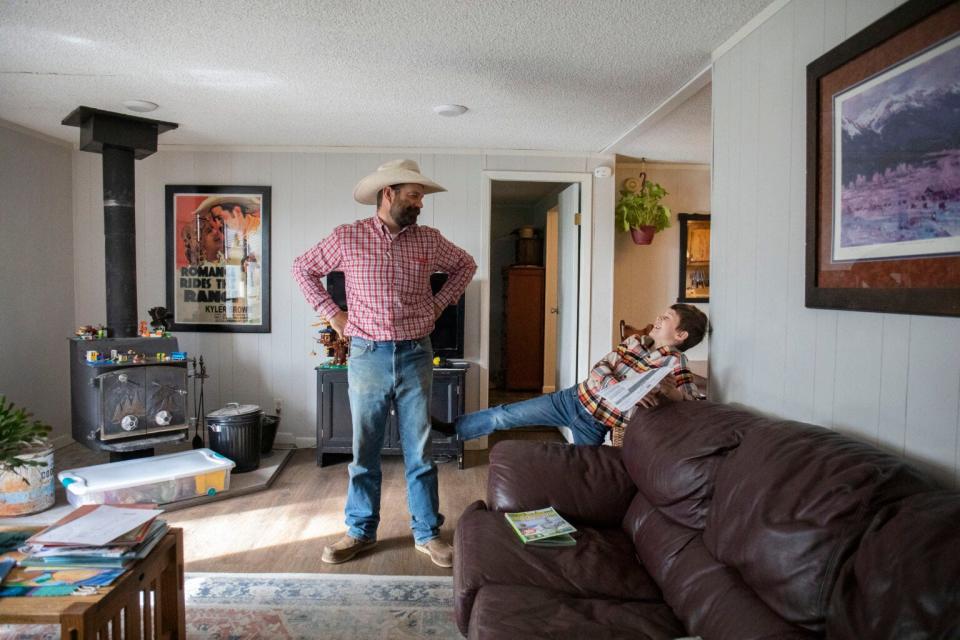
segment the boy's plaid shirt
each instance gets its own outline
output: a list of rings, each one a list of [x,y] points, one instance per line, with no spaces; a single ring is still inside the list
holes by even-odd
[[[637,407],[622,413],[612,405],[599,397],[599,392],[614,382],[618,382],[634,372],[642,372],[662,366],[670,356],[674,358],[673,377],[676,386],[687,400],[703,399],[693,380],[692,374],[688,368],[686,356],[677,349],[670,347],[663,347],[651,351],[643,346],[639,336],[630,336],[611,352],[594,365],[586,380],[578,384],[578,398],[581,403],[597,422],[609,427],[625,427]]]

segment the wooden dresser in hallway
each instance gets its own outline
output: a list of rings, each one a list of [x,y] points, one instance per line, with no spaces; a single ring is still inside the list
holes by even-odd
[[[543,383],[543,364],[545,273],[544,266],[516,265],[504,269],[505,298],[504,303],[504,322],[505,334],[503,360],[505,375],[504,383],[507,390],[541,390]]]

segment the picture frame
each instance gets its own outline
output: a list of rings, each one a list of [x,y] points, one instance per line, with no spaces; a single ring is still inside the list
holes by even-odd
[[[165,185],[166,295],[167,309],[172,321],[170,331],[270,333],[270,317],[270,250],[271,186]]]
[[[805,301],[807,307],[908,314],[960,316],[960,148],[957,110],[944,108],[960,98],[954,87],[960,80],[960,4],[950,0],[911,0],[807,65],[807,199]]]
[[[680,240],[679,263],[679,285],[677,302],[694,303],[709,303],[710,259],[710,214],[679,213],[677,217],[679,222]]]

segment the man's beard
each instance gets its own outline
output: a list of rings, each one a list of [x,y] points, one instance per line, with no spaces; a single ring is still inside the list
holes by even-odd
[[[391,217],[396,225],[402,228],[408,227],[416,222],[420,212],[420,208],[413,206],[408,206],[404,207],[395,205],[395,206],[391,208]]]

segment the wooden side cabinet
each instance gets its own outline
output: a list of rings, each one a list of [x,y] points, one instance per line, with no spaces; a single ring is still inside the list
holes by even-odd
[[[349,403],[347,370],[343,368],[333,368],[317,367],[317,465],[324,466],[324,455],[332,453],[352,453],[352,416]],[[431,412],[434,417],[451,422],[464,413],[464,389],[467,366],[462,367],[434,369],[431,404]],[[432,430],[432,452],[434,457],[456,457],[459,469],[463,469],[463,443],[459,438],[444,435]],[[395,409],[391,407],[382,451],[382,455],[402,455],[398,424]]]

